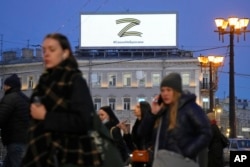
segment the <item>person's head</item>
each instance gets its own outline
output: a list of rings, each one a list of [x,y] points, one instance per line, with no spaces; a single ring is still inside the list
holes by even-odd
[[[50,69],[55,67],[60,64],[60,63],[66,59],[71,56],[73,57],[73,54],[71,48],[70,43],[66,36],[63,35],[59,33],[50,33],[52,34],[47,34],[44,39],[43,42],[42,46],[43,54],[44,65],[46,69]]]
[[[215,114],[213,112],[209,112],[208,114],[207,112],[207,116],[210,121],[214,121],[215,119]]]
[[[135,107],[134,114],[137,118],[138,119],[140,120],[141,118],[142,120],[145,115],[147,111],[149,113],[151,112],[151,108],[150,104],[146,101],[141,101],[137,103]]]
[[[182,80],[180,74],[176,73],[171,73],[164,77],[160,85],[161,96],[164,104],[170,106],[169,109],[170,115],[169,120],[170,122],[168,128],[170,130],[176,127],[176,123],[178,108],[178,102],[182,92]]]
[[[117,123],[118,125],[119,121],[115,114],[114,113],[110,106],[103,106],[99,109],[98,113],[99,117],[103,123],[112,122],[112,124],[116,125]]]
[[[160,94],[165,105],[166,104],[172,104],[178,100],[182,91],[182,80],[180,74],[176,73],[171,73],[166,76],[165,76],[161,82],[160,87]]]
[[[11,88],[16,88],[21,89],[21,82],[18,76],[16,75],[18,74],[13,74],[7,78],[6,79],[4,82],[4,91],[6,91],[10,89]]]

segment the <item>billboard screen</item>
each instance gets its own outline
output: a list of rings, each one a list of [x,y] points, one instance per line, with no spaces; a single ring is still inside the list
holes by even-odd
[[[92,14],[84,13],[80,15],[80,47],[83,48],[150,48],[177,47],[177,13],[136,14]]]

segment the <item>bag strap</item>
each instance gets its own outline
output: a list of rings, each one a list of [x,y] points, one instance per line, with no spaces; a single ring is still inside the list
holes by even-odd
[[[159,144],[159,140],[160,132],[162,121],[162,116],[159,121],[159,125],[157,131],[156,141],[154,151],[154,159],[156,156],[156,154],[158,150]]]
[[[110,130],[110,135],[112,139],[114,139],[113,136],[113,131],[116,127],[117,126],[113,126]]]

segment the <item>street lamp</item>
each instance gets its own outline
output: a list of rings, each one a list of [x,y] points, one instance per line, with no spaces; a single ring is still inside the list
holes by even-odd
[[[220,120],[221,115],[220,115],[222,111],[222,110],[220,106],[216,106],[214,111],[215,113],[215,118],[218,123],[218,125],[221,129],[221,118]]]
[[[219,56],[202,56],[202,55],[198,57],[198,59],[201,65],[201,67],[209,68],[209,97],[210,111],[208,112],[213,112],[214,104],[214,90],[215,88],[213,82],[213,71],[216,71],[217,68],[221,66],[222,66],[224,58],[225,57]]]
[[[235,114],[235,90],[234,71],[234,35],[238,35],[238,42],[239,40],[239,36],[244,33],[244,41],[246,32],[250,32],[247,28],[249,22],[249,18],[244,18],[240,19],[236,17],[229,17],[228,19],[220,18],[216,18],[215,21],[217,28],[218,29],[214,31],[219,33],[219,40],[220,40],[222,36],[222,42],[224,42],[224,34],[229,34],[230,43],[229,48],[230,46],[230,52],[229,57],[230,55],[229,68],[229,121],[230,133],[229,137],[231,138],[235,138],[236,137],[236,133]]]

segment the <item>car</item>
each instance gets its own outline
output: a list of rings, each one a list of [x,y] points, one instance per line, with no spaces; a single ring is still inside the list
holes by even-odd
[[[242,138],[229,138],[229,144],[226,148],[225,147],[223,151],[224,153],[224,160],[225,164],[229,164],[230,160],[230,151],[250,151],[250,139]]]

